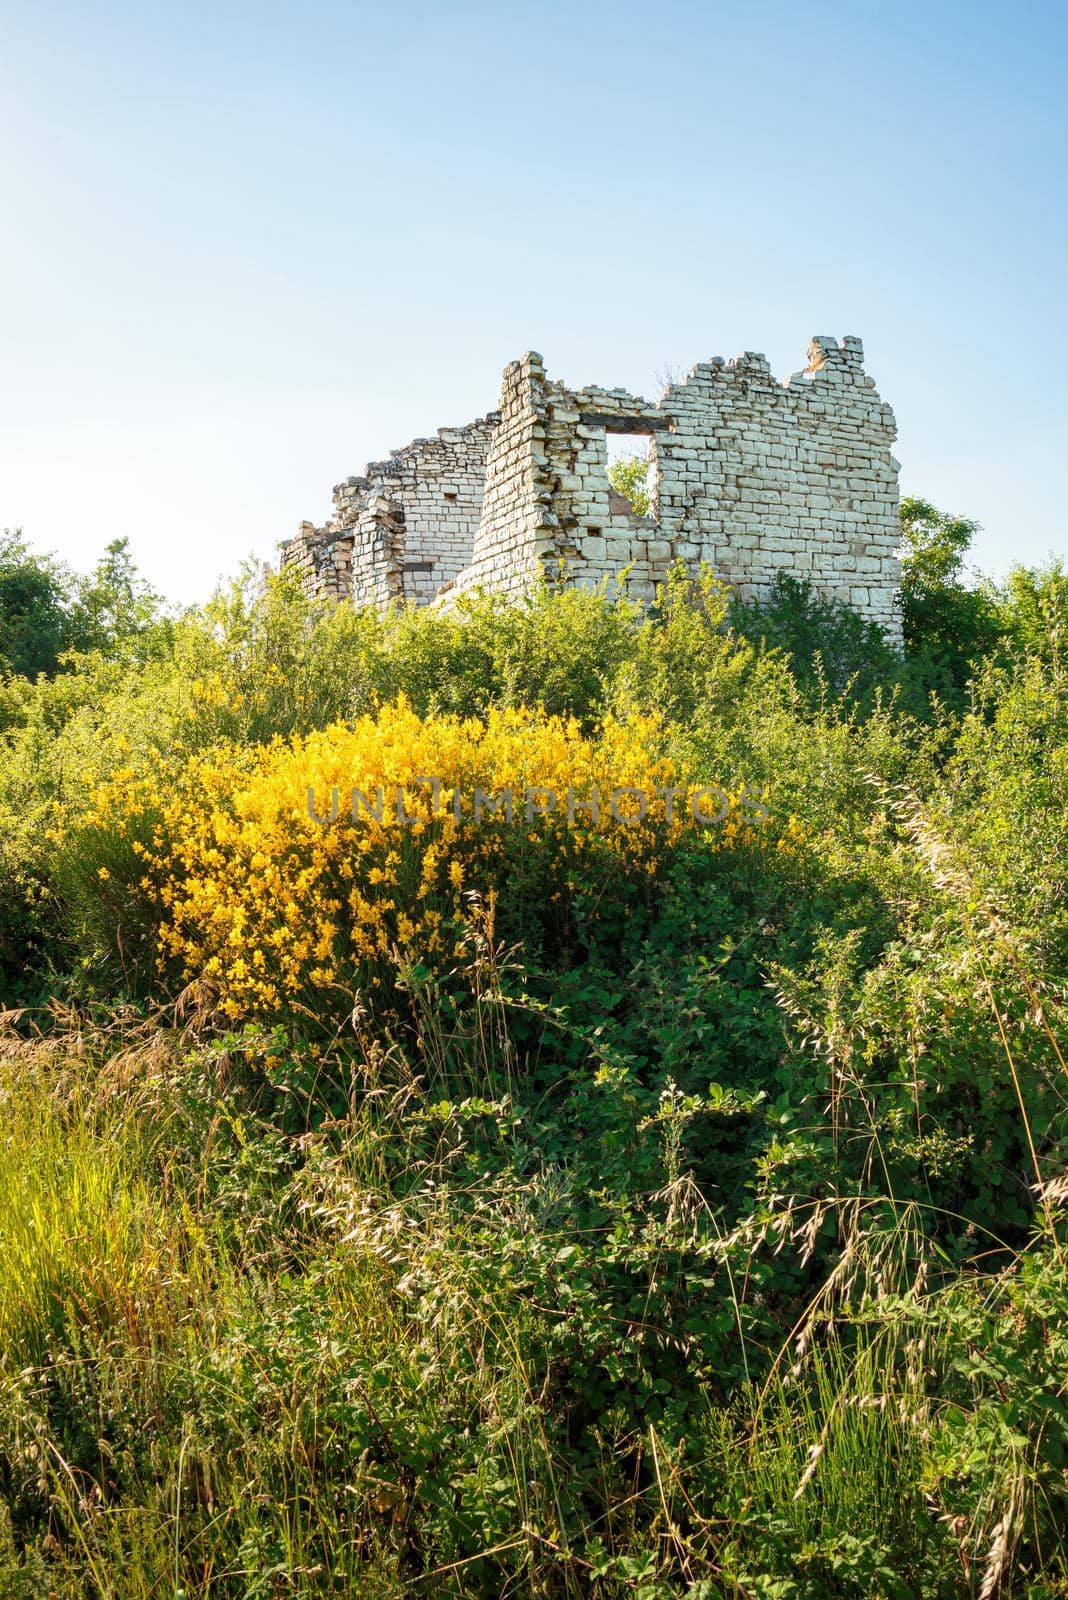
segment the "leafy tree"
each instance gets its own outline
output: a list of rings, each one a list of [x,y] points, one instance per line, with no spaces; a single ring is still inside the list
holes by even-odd
[[[999,600],[1003,626],[1018,648],[1030,654],[1048,657],[1051,649],[1063,645],[1068,635],[1068,577],[1060,561],[1051,561],[1045,567],[1031,568],[1016,566],[1011,570]]]
[[[62,668],[67,652],[97,653],[110,660],[141,661],[158,652],[168,635],[170,624],[163,616],[163,600],[137,573],[125,538],[113,540],[91,574],[80,578],[51,556],[31,553],[19,530],[5,530],[0,540],[0,673],[12,677],[54,676]]]
[[[995,598],[988,585],[973,586],[965,581],[965,559],[979,525],[970,519],[941,512],[926,500],[908,496],[901,502],[900,517],[903,544],[901,597],[905,650],[911,657],[926,656],[932,667],[943,671],[950,687],[961,691],[971,675],[971,663],[993,650],[1004,633]]]
[[[648,487],[648,460],[640,454],[621,458],[609,464],[607,474],[611,487],[628,500],[638,516],[647,516],[650,511],[650,497]]]
[[[81,651],[98,651],[111,656],[138,654],[159,620],[163,604],[162,598],[139,576],[130,553],[128,538],[118,538],[109,543],[91,575],[79,580],[71,612],[71,628],[73,645]]]
[[[55,673],[59,657],[70,641],[67,605],[70,578],[64,569],[49,556],[36,556],[29,551],[19,530],[5,530],[0,538],[0,671],[33,678],[40,672]]]

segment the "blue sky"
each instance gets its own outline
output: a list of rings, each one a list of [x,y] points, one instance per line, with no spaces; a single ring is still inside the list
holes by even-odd
[[[0,0],[0,190],[5,239],[0,249],[0,521],[84,568],[113,536],[128,535],[142,570],[174,598],[199,599],[250,552],[266,560],[302,518],[323,520],[334,483],[412,437],[493,409],[504,362],[533,347],[556,377],[654,393],[657,370],[756,348],[782,377],[801,366],[812,333],[861,334],[870,372],[897,413],[903,488],[981,521],[976,564],[991,573],[1068,550],[1063,473],[1066,439],[1066,7],[1061,3],[704,3],[362,4]]]

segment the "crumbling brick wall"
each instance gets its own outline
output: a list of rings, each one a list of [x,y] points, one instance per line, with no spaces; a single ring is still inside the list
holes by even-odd
[[[864,371],[860,340],[818,338],[809,343],[809,365],[783,385],[774,378],[764,357],[749,352],[731,363],[703,363],[666,392],[661,405],[672,416],[672,431],[656,438],[658,478],[654,491],[660,533],[685,562],[706,561],[746,595],[763,593],[777,571],[810,581],[818,591],[842,600],[898,638],[897,592],[900,580],[897,463],[889,451],[896,434],[894,415]]]
[[[864,371],[860,340],[816,338],[809,345],[807,368],[781,384],[763,356],[749,352],[727,364],[718,358],[696,366],[654,404],[619,389],[571,389],[547,377],[540,357],[532,353],[505,368],[499,411],[465,429],[441,430],[436,440],[419,440],[335,491],[335,520],[320,530],[305,524],[284,557],[301,565],[311,592],[350,596],[361,605],[406,598],[420,602],[475,586],[520,593],[540,569],[565,570],[576,583],[597,584],[626,570],[629,593],[649,599],[675,560],[708,564],[744,596],[763,594],[779,571],[807,579],[817,591],[843,600],[898,640],[898,464],[889,451],[896,433],[893,415]],[[607,436],[611,433],[646,435],[651,459],[651,514],[642,518],[607,484]]]
[[[474,544],[471,567],[460,577],[462,586],[477,585],[513,593],[521,591],[541,564],[554,573],[562,564],[575,580],[594,585],[627,567],[630,593],[651,599],[657,581],[666,576],[673,554],[651,519],[638,518],[626,502],[611,490],[607,476],[607,431],[656,434],[670,425],[658,408],[621,390],[589,388],[574,392],[547,379],[540,357],[532,353],[505,369],[500,408],[501,422],[490,449],[482,520]]]
[[[321,528],[304,522],[296,538],[283,547],[283,562],[300,568],[308,593],[333,599],[351,597],[357,605],[381,605],[403,597],[423,604],[456,579],[469,562],[481,516],[487,454],[499,418],[493,413],[467,426],[441,429],[434,438],[418,439],[337,486],[333,490],[334,517]]]

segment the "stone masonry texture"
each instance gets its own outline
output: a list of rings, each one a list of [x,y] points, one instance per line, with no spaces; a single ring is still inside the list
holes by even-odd
[[[899,643],[898,464],[889,450],[896,434],[894,415],[864,371],[861,340],[817,337],[809,343],[807,367],[784,382],[775,379],[764,356],[749,351],[727,363],[718,357],[696,365],[653,404],[619,389],[569,389],[547,377],[540,355],[530,353],[504,369],[499,409],[464,427],[440,429],[435,437],[417,440],[334,488],[334,516],[320,528],[306,522],[282,548],[282,563],[298,567],[308,594],[382,607],[397,599],[428,604],[476,587],[518,595],[543,568],[551,578],[592,586],[621,577],[633,598],[651,599],[673,563],[706,564],[744,598],[764,595],[778,572],[807,580],[819,594],[843,601]],[[608,433],[647,436],[651,511],[643,518],[608,485]]]

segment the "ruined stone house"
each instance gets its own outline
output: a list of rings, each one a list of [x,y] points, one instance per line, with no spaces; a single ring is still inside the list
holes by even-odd
[[[843,600],[898,640],[898,464],[889,450],[896,433],[894,415],[864,371],[861,340],[818,337],[809,343],[807,367],[782,383],[759,353],[701,362],[653,403],[619,389],[571,389],[547,377],[540,355],[530,353],[504,370],[499,409],[468,425],[415,441],[334,488],[334,516],[320,528],[306,522],[283,548],[283,562],[300,568],[308,593],[381,606],[402,598],[422,604],[476,587],[518,594],[541,568],[591,586],[623,572],[631,595],[649,599],[673,562],[706,563],[744,597],[760,595],[780,571],[811,582],[817,592]],[[608,433],[648,440],[650,510],[642,517],[607,482]]]

